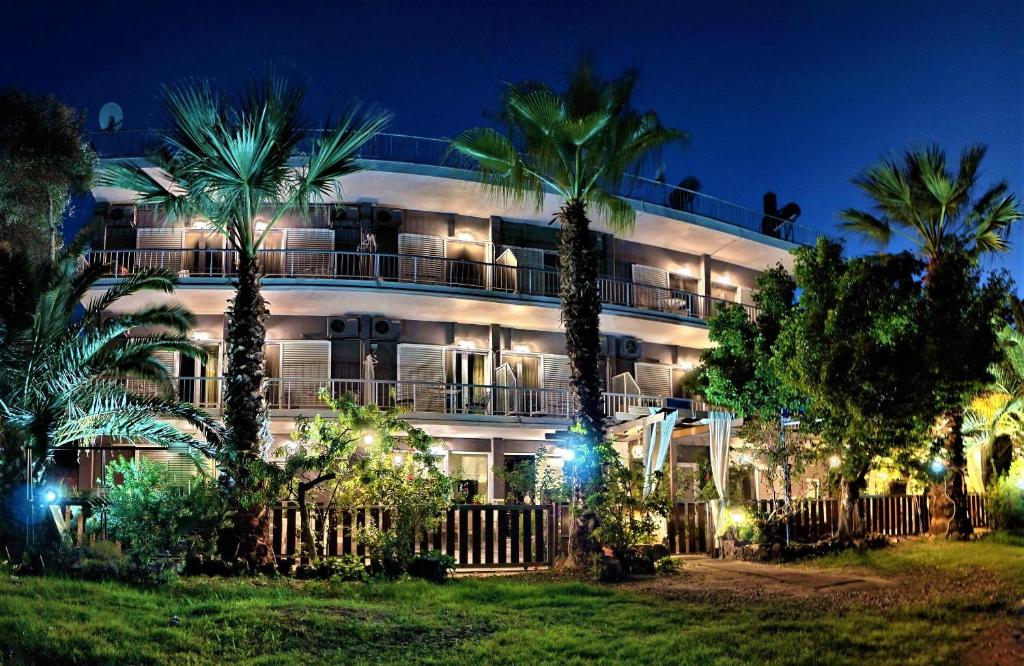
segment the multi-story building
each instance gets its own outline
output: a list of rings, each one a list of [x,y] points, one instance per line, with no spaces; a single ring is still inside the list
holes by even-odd
[[[444,142],[387,135],[377,137],[362,153],[365,170],[341,179],[341,197],[314,208],[309,216],[282,219],[268,235],[262,254],[263,287],[271,312],[266,345],[272,434],[281,441],[289,437],[296,416],[324,409],[316,394],[324,386],[367,402],[407,409],[407,418],[444,442],[437,450],[448,470],[468,481],[478,499],[502,499],[505,490],[495,471],[531,455],[542,445],[559,454],[551,435],[567,427],[571,410],[570,375],[559,318],[557,228],[550,223],[559,202],[549,195],[542,210],[499,202],[478,184],[472,172],[445,158]],[[751,309],[756,276],[768,265],[791,262],[789,250],[815,236],[795,223],[697,193],[638,178],[622,193],[637,210],[635,229],[628,235],[614,234],[597,220],[593,231],[603,264],[598,286],[604,302],[601,325],[606,363],[606,413],[629,452],[630,440],[643,441],[632,420],[676,409],[688,418],[676,420],[670,464],[678,471],[692,465],[708,442],[696,417],[701,408],[684,391],[681,380],[709,344],[707,319],[719,302],[738,302]],[[181,397],[217,413],[221,408],[224,312],[232,295],[232,259],[221,237],[200,219],[166,221],[134,203],[133,192],[96,187],[96,216],[105,222],[89,259],[113,266],[105,285],[144,267],[166,267],[181,277],[180,288],[170,297],[198,315],[194,338],[208,353],[203,360],[168,357]],[[103,158],[142,156],[132,135],[108,135],[96,140]],[[82,456],[77,483],[89,488],[105,460],[125,451],[95,450]],[[127,298],[122,307],[142,305]],[[167,456],[154,450],[140,455]]]

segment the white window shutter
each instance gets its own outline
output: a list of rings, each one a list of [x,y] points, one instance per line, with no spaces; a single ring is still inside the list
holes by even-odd
[[[672,397],[672,366],[663,364],[635,362],[635,378],[642,395],[660,397]]]
[[[753,307],[755,304],[753,297],[755,292],[755,289],[747,287],[737,287],[737,301],[743,305]]]
[[[311,228],[290,228],[284,230],[284,245],[286,250],[305,250],[301,252],[285,252],[283,271],[290,275],[334,276],[333,266],[334,234],[333,229]]]
[[[444,237],[419,234],[404,233],[398,235],[398,254],[411,256],[399,258],[399,280],[409,282],[425,282],[430,283],[443,282],[445,277],[445,265],[446,243]]]
[[[445,356],[446,348],[442,346],[400,343],[398,347],[397,354],[398,378],[398,401],[414,411],[427,412],[443,412],[445,405]]]
[[[184,254],[183,249],[184,228],[179,227],[138,228],[136,232],[137,262],[137,268],[163,268],[176,274],[182,270]]]
[[[518,268],[518,288],[521,293],[540,294],[546,294],[546,277],[544,255],[543,250],[532,248],[526,248],[514,246],[507,246],[508,250],[512,252],[515,257]]]
[[[571,402],[567,395],[571,385],[572,373],[568,356],[560,355],[546,355],[542,355],[542,378],[541,382],[544,389],[557,389],[557,392],[550,391],[544,391],[543,405],[546,413],[557,416],[567,416],[566,411]]]
[[[634,300],[633,304],[635,307],[648,308],[657,307],[660,301],[666,297],[669,286],[669,274],[667,270],[657,267],[636,264],[632,265],[632,275],[634,286]],[[639,285],[649,285],[656,288],[645,288]]]
[[[280,343],[281,363],[282,401],[286,408],[315,407],[319,406],[319,392],[321,388],[328,385],[330,376],[330,341],[284,341]]]

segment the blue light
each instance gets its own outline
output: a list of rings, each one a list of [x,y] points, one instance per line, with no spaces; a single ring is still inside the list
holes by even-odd
[[[945,462],[939,458],[935,458],[930,464],[930,468],[933,473],[937,475],[944,473],[946,468]]]
[[[571,462],[575,459],[575,452],[571,449],[565,449],[563,453],[563,460]]]
[[[56,502],[60,497],[60,493],[56,490],[51,488],[44,491],[43,496],[44,501],[48,504],[52,504]]]

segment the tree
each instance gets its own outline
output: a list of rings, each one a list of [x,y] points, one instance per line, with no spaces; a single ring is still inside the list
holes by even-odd
[[[561,93],[540,82],[524,82],[507,85],[498,118],[502,129],[474,128],[461,133],[451,144],[451,149],[475,161],[483,184],[504,199],[517,202],[530,199],[540,211],[546,193],[553,193],[563,202],[554,217],[560,226],[559,244],[561,317],[565,330],[577,427],[572,430],[578,474],[592,478],[600,476],[599,458],[587,452],[603,440],[604,430],[599,324],[601,301],[598,285],[599,263],[589,225],[594,212],[616,232],[628,232],[635,222],[635,212],[628,202],[616,195],[626,174],[652,158],[663,145],[685,138],[684,132],[663,127],[655,112],[638,112],[630,105],[638,76],[633,70],[610,82],[600,78],[586,61],[571,74],[567,88]],[[582,486],[578,483],[573,506],[583,509]]]
[[[417,537],[436,528],[451,502],[452,486],[450,478],[442,472],[432,451],[436,441],[424,431],[403,420],[399,411],[382,409],[374,405],[359,405],[350,394],[335,399],[325,389],[319,396],[334,414],[332,419],[316,416],[311,420],[299,420],[292,444],[279,451],[286,456],[275,481],[297,500],[302,520],[302,540],[304,556],[314,561],[324,552],[323,544],[318,544],[311,529],[311,505],[316,507],[321,521],[338,510],[347,511],[368,506],[381,506],[391,511],[389,525],[368,525],[361,536],[377,563],[390,573],[405,571],[413,558],[412,548]]]
[[[270,566],[274,561],[265,491],[271,471],[265,459],[270,449],[264,351],[268,307],[261,290],[260,249],[277,222],[290,213],[306,214],[310,204],[340,192],[339,178],[362,169],[357,160],[358,149],[385,126],[391,115],[354,106],[337,121],[325,123],[326,129],[314,135],[306,153],[299,149],[307,135],[301,115],[303,90],[276,78],[253,84],[239,100],[233,102],[204,84],[165,90],[164,101],[170,128],[161,134],[161,150],[151,157],[167,178],[166,187],[137,165],[126,163],[108,165],[101,171],[100,182],[137,191],[139,204],[151,205],[173,219],[201,216],[224,237],[235,257],[236,291],[227,311],[225,335],[227,362],[224,392],[226,439],[218,456],[225,488],[232,505],[232,528],[223,532],[221,554],[240,557],[257,566]]]
[[[781,477],[786,501],[790,500],[792,475],[800,471],[814,454],[811,440],[797,431],[783,432],[782,413],[789,412],[795,414],[803,407],[804,399],[786,383],[773,362],[774,352],[779,336],[794,307],[796,282],[781,264],[769,269],[759,276],[755,293],[756,317],[752,319],[740,304],[721,304],[709,321],[709,339],[717,345],[703,352],[700,364],[691,381],[693,388],[709,402],[745,419],[740,435],[755,448],[774,491],[776,478]]]
[[[151,292],[171,293],[177,279],[163,270],[142,270],[93,298],[97,281],[111,269],[106,265],[81,266],[85,247],[77,240],[52,263],[24,273],[24,280],[14,276],[28,264],[26,257],[0,249],[0,276],[11,279],[0,280],[0,435],[0,498],[10,499],[12,489],[28,476],[34,484],[43,481],[57,456],[73,450],[76,445],[104,438],[120,441],[143,441],[184,451],[206,447],[206,443],[170,424],[166,419],[180,419],[216,440],[220,430],[205,413],[173,399],[168,371],[155,356],[159,351],[199,355],[186,334],[193,322],[192,314],[177,306],[157,305],[116,315],[110,311],[119,301]],[[150,381],[154,389],[152,394],[133,393],[122,381],[126,376]],[[151,332],[129,336],[130,330]]]
[[[927,332],[921,323],[925,302],[917,277],[922,265],[911,253],[843,259],[841,244],[821,238],[815,248],[802,248],[796,251],[795,276],[801,295],[779,338],[772,362],[786,382],[807,399],[806,423],[840,461],[841,491],[840,537],[849,537],[859,533],[857,502],[872,462],[882,456],[892,456],[918,445],[926,436],[932,421],[932,397],[920,388],[927,385],[928,368],[922,354]]]
[[[937,363],[933,380],[937,414],[949,427],[946,445],[949,466],[945,489],[954,511],[951,533],[968,534],[972,531],[963,484],[963,406],[985,383],[995,344],[994,333],[977,329],[989,325],[990,318],[972,322],[965,313],[956,313],[947,299],[952,295],[957,301],[967,296],[950,290],[966,284],[972,296],[985,300],[974,284],[962,280],[969,268],[960,264],[963,257],[973,263],[986,254],[1005,252],[1009,248],[1008,234],[1012,223],[1023,215],[1006,182],[997,183],[975,198],[980,166],[987,149],[982,146],[971,146],[962,152],[956,169],[951,168],[942,149],[935,145],[905,153],[902,163],[888,159],[868,169],[852,181],[871,199],[878,214],[852,208],[839,212],[845,227],[887,246],[897,234],[910,242],[925,261],[925,292],[933,319],[929,341],[930,360]],[[943,267],[952,261],[953,266],[941,277]],[[958,357],[957,348],[968,353],[967,358]],[[983,338],[973,339],[972,333],[981,333]]]
[[[95,155],[83,138],[84,117],[50,95],[38,95],[10,87],[0,88],[0,107],[4,110],[0,118],[0,236],[12,246],[30,250],[30,260],[37,261],[53,254],[62,237],[61,222],[73,196],[88,192],[93,175]]]
[[[991,368],[992,381],[983,392],[972,400],[965,414],[963,429],[967,451],[979,450],[982,463],[982,484],[986,486],[992,471],[996,477],[1007,473],[1012,457],[1014,445],[1024,442],[1024,333],[1010,326],[1006,326],[999,333],[1000,344],[1003,358]]]

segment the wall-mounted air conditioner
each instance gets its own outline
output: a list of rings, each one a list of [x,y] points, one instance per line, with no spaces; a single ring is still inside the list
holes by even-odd
[[[359,317],[330,317],[328,320],[328,325],[327,338],[355,338],[359,337]]]
[[[372,317],[371,324],[370,338],[378,340],[396,340],[400,337],[401,331],[401,321],[399,320],[382,317]]]
[[[641,358],[643,350],[643,345],[642,341],[633,337],[625,336],[619,338],[617,346],[618,352],[618,357],[627,360]]]

